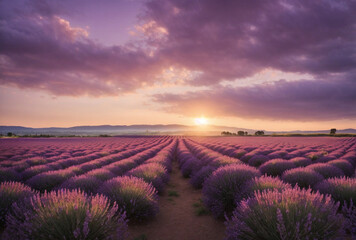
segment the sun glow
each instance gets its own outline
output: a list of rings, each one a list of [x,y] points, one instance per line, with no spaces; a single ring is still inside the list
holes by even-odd
[[[200,126],[207,125],[208,124],[208,120],[204,117],[199,117],[201,118],[195,118],[194,120],[195,124]]]

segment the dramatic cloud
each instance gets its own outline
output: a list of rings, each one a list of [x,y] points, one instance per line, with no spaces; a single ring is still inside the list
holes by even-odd
[[[341,119],[356,119],[356,83],[353,78],[353,81],[347,80],[336,82],[331,80],[325,81],[316,81],[304,80],[289,82],[282,80],[272,83],[246,87],[219,87],[212,90],[196,92],[190,92],[182,95],[166,94],[154,96],[154,100],[164,105],[167,112],[172,112],[193,117],[202,114],[209,116],[230,116],[251,119],[280,120],[313,121],[325,121]]]
[[[160,53],[177,65],[203,72],[194,84],[207,84],[249,76],[267,67],[283,71],[309,73],[314,74],[341,72],[352,70],[356,65],[356,1],[331,1],[327,0],[319,1],[287,1],[283,0],[259,1],[231,1],[209,0],[205,1],[181,0],[152,0],[147,4],[148,8],[146,18],[154,21],[168,32],[168,39],[161,44],[161,49]]]
[[[163,70],[156,60],[148,56],[144,51],[126,46],[120,46],[104,47],[88,38],[88,33],[85,29],[72,27],[69,22],[58,16],[51,6],[44,1],[33,1],[23,5],[9,4],[1,3],[1,8],[4,13],[0,23],[1,36],[0,41],[0,64],[1,68],[0,83],[25,88],[44,89],[56,95],[92,95],[97,96],[118,94],[122,92],[131,91],[153,83],[157,74]]]

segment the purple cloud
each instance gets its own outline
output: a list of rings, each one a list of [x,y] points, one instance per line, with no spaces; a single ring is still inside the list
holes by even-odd
[[[204,114],[207,116],[230,116],[251,119],[282,120],[313,121],[323,121],[341,119],[356,119],[356,83],[354,79],[350,80],[344,79],[343,82],[330,80],[319,81],[303,80],[290,82],[283,80],[271,83],[245,87],[234,87],[226,86],[215,87],[214,90],[209,90],[197,92],[190,92],[181,95],[169,94],[154,95],[153,100],[161,104],[165,104],[165,111],[172,112],[194,117],[200,114]]]
[[[174,64],[199,71],[203,73],[193,84],[214,84],[224,79],[229,80],[249,76],[265,68],[269,67],[283,71],[309,73],[314,75],[349,71],[356,67],[356,35],[355,31],[356,17],[356,1],[287,1],[283,0],[263,1],[229,1],[209,0],[205,1],[179,0],[151,0],[147,5],[146,18],[153,20],[160,26],[166,29],[169,34],[167,40],[162,43],[160,52]]]
[[[85,29],[72,27],[69,22],[57,15],[46,1],[40,1],[26,2],[24,6],[9,3],[4,1],[1,5],[2,12],[6,12],[0,24],[1,35],[0,40],[0,65],[1,69],[0,78],[0,84],[15,86],[21,88],[30,88],[46,90],[56,95],[91,95],[95,96],[106,95],[112,95],[135,90],[144,84],[151,85],[162,68],[162,61],[158,65],[157,60],[147,55],[143,50],[127,46],[119,46],[105,47],[89,39]]]

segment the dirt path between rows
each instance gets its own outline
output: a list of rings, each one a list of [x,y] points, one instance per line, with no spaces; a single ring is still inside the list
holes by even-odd
[[[207,240],[223,240],[225,228],[223,221],[214,219],[210,214],[205,214],[200,202],[201,196],[201,190],[196,190],[190,185],[189,180],[182,177],[176,161],[174,161],[170,180],[165,191],[159,198],[159,213],[155,218],[146,223],[129,227],[129,240],[198,240],[202,239]],[[202,215],[198,215],[199,210]],[[178,194],[180,196],[173,196]]]

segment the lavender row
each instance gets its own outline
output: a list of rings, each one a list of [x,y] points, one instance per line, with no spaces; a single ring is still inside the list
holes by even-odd
[[[74,159],[66,159],[55,161],[55,162],[31,167],[22,172],[19,173],[10,168],[1,168],[0,171],[2,173],[0,179],[1,181],[8,180],[15,180],[35,182],[37,180],[31,180],[31,178],[42,178],[47,175],[53,175],[53,178],[67,179],[72,176],[82,174],[86,172],[121,160],[134,155],[151,148],[151,147],[156,146],[156,143],[148,143],[138,148],[130,148],[126,150],[121,151],[115,154],[108,155],[100,153],[98,153],[93,156],[78,157]],[[48,183],[54,186],[58,184],[53,183]]]
[[[250,147],[249,149],[229,146],[215,146],[207,144],[200,144],[196,141],[186,141],[188,149],[180,146],[186,153],[181,155],[181,169],[184,174],[184,165],[188,156],[197,163],[189,165],[196,166],[203,166],[200,171],[192,170],[190,176],[192,181],[204,168],[206,176],[203,185],[203,201],[215,216],[222,219],[225,215],[227,228],[227,239],[338,239],[345,237],[345,233],[355,238],[355,229],[356,209],[352,202],[356,202],[355,156],[355,139],[348,139],[341,142],[346,146],[339,146],[336,150],[334,146],[323,146],[323,152],[330,153],[331,157],[315,157],[315,153],[306,157],[296,157],[292,154],[287,157],[288,152],[297,152],[292,148],[285,148],[284,158],[272,159],[277,156],[275,151],[268,150],[259,146]],[[215,170],[209,166],[209,158],[219,156],[212,149],[219,151],[224,154],[236,157],[236,151],[246,152],[240,155],[240,162],[227,164]],[[321,146],[317,145],[310,148],[316,150]],[[282,154],[282,150],[278,149],[277,153]],[[342,157],[336,160],[335,157]]]
[[[122,139],[113,142],[121,144],[115,144],[114,147],[112,143],[108,146],[104,143],[100,144],[100,148],[93,147],[88,141],[93,139],[86,139],[80,144],[83,149],[79,155],[75,149],[79,146],[68,146],[65,139],[64,142],[57,142],[56,146],[61,148],[61,155],[54,157],[45,157],[48,155],[42,155],[37,153],[33,155],[18,155],[14,156],[7,160],[0,161],[0,165],[3,167],[11,167],[18,172],[20,172],[32,166],[36,166],[44,164],[49,163],[60,161],[66,162],[65,158],[66,159],[70,159],[69,162],[74,162],[77,160],[80,162],[86,159],[92,159],[112,154],[118,153],[118,152],[130,149],[134,149],[138,146],[135,144],[129,144],[125,141],[128,139]],[[2,150],[6,149],[6,144],[2,141],[0,146]],[[155,142],[149,142],[145,141],[142,145],[153,144]],[[12,152],[15,150],[13,148],[9,148],[12,150],[7,149],[8,152]],[[47,145],[51,147],[52,142],[48,142]],[[26,144],[21,147],[25,148],[28,147]],[[32,152],[36,152],[37,150],[31,149]],[[161,139],[156,139],[156,142],[160,140]],[[97,142],[102,142],[102,139],[99,141]],[[27,143],[32,143],[30,142],[24,142]],[[69,139],[72,141],[74,139]],[[17,143],[20,144],[21,142]]]
[[[71,239],[85,239],[94,237],[100,239],[124,239],[127,234],[127,219],[131,222],[142,221],[150,218],[158,213],[158,189],[163,190],[164,184],[168,182],[171,163],[176,150],[177,140],[172,140],[162,148],[161,145],[146,151],[147,157],[139,156],[127,158],[137,166],[119,176],[101,182],[96,191],[98,195],[93,194],[88,195],[81,190],[63,188],[47,193],[40,193],[21,183],[3,182],[0,187],[0,209],[2,224],[6,223],[6,227],[2,238],[9,239],[42,238],[52,237]],[[78,224],[73,228],[73,222]],[[51,225],[56,227],[45,227]],[[21,228],[20,232],[15,230]]]
[[[152,157],[169,143],[162,143],[154,146],[151,145],[131,150],[126,151],[119,155],[113,157],[109,156],[106,157],[94,162],[85,163],[81,165],[74,165],[65,169],[43,172],[27,180],[26,183],[30,186],[41,191],[64,187],[71,188],[75,188],[79,187],[91,193],[91,189],[96,189],[102,182],[100,178],[107,180],[113,177],[123,175],[128,171]],[[89,171],[96,171],[86,174],[85,173]]]

